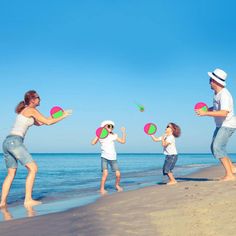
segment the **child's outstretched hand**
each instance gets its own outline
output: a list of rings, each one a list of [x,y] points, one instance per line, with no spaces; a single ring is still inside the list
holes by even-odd
[[[122,138],[119,138],[118,136],[117,141],[123,144],[126,143],[126,131],[125,133],[126,129],[125,127],[121,127],[121,129],[120,129],[122,132]]]
[[[124,133],[126,130],[126,128],[125,127],[121,127],[121,131]]]

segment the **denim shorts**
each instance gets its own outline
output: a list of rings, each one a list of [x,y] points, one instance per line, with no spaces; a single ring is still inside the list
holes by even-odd
[[[18,166],[18,161],[23,165],[25,166],[26,164],[31,162],[33,161],[32,156],[31,156],[26,148],[23,143],[23,138],[20,136],[14,135],[11,135],[7,136],[3,143],[3,154],[7,168],[17,168]]]
[[[229,140],[229,139],[232,135],[236,129],[236,128],[221,127],[217,127],[214,132],[211,145],[211,151],[215,158],[218,159],[225,157],[229,156],[228,155],[226,150],[226,146]]]
[[[113,172],[118,171],[119,171],[119,169],[118,165],[117,160],[108,160],[102,157],[101,158],[101,167],[102,173],[104,170],[108,170],[108,164],[109,164]]]
[[[163,175],[167,175],[168,173],[172,172],[173,168],[174,168],[178,158],[178,155],[166,155],[165,161],[163,167]]]

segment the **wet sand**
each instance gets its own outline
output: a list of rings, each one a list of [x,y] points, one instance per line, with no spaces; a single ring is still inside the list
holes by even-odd
[[[104,196],[92,204],[64,212],[15,220],[5,221],[0,223],[0,236],[6,236],[21,235],[28,236],[43,235],[58,236],[63,235],[110,236],[114,235],[121,236],[139,235],[150,236],[158,235],[169,236],[213,236],[235,235],[236,229],[236,217],[234,216],[236,212],[236,181],[221,182],[216,179],[224,175],[222,166],[215,166],[203,170],[190,176],[176,178],[180,182],[174,186],[169,186],[162,184],[137,190]]]

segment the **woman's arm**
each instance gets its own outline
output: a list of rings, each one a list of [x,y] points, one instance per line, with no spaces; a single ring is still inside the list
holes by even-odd
[[[40,126],[45,125],[43,123],[36,120],[34,120],[34,125],[36,126]]]
[[[33,117],[36,121],[38,125],[51,125],[56,123],[62,120],[73,113],[72,112],[71,110],[64,111],[62,116],[58,118],[46,117],[41,114],[37,109],[33,108],[28,108],[24,113],[23,115],[30,117]]]

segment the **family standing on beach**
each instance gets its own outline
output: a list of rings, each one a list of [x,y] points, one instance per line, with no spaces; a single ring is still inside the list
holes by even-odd
[[[40,98],[36,91],[32,90],[26,93],[23,101],[19,103],[15,110],[17,114],[16,120],[10,133],[3,142],[3,154],[8,172],[2,186],[2,190],[0,208],[6,207],[7,203],[7,198],[18,167],[18,161],[27,168],[28,174],[26,178],[25,193],[25,198],[24,203],[25,207],[37,205],[42,202],[32,199],[32,193],[35,177],[38,169],[37,165],[23,143],[28,128],[33,125],[39,126],[44,125],[52,125],[62,120],[72,114],[72,111],[66,110],[60,118],[47,118],[40,113],[36,108],[40,103]],[[226,149],[227,144],[230,138],[236,129],[236,117],[234,116],[233,99],[230,93],[225,87],[227,74],[222,69],[215,69],[214,72],[208,72],[211,87],[214,91],[213,107],[211,107],[206,111],[199,109],[195,111],[198,116],[211,116],[215,118],[216,128],[214,132],[211,147],[211,151],[215,158],[219,159],[225,169],[225,176],[221,179],[226,181],[235,179],[236,168],[228,156]],[[99,141],[101,145],[101,167],[102,175],[100,189],[101,194],[106,194],[105,185],[108,174],[108,164],[115,173],[116,177],[115,186],[118,192],[123,190],[120,184],[121,173],[117,161],[117,156],[115,148],[115,141],[124,144],[126,141],[126,131],[124,127],[121,128],[122,133],[122,137],[118,137],[117,133],[113,133],[115,125],[113,121],[107,120],[101,123],[101,127],[105,127],[109,133],[105,139],[101,139],[96,136],[92,141],[93,146]],[[167,175],[169,179],[168,185],[172,185],[177,183],[172,172],[178,159],[178,154],[175,143],[175,138],[180,136],[181,130],[179,126],[174,123],[169,123],[166,128],[165,134],[160,137],[151,136],[152,140],[156,142],[161,142],[163,149],[164,155],[166,155],[163,167],[163,175]]]

